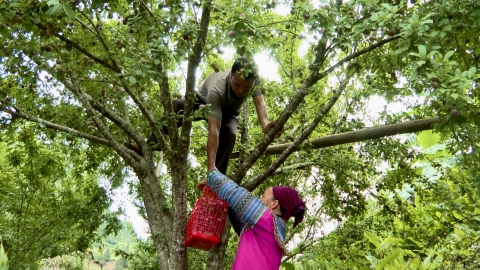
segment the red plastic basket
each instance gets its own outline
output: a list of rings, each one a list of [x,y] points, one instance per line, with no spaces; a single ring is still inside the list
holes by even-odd
[[[226,222],[228,207],[227,203],[218,197],[210,187],[205,186],[203,196],[199,198],[195,204],[194,208],[188,221],[184,246],[208,251],[214,246],[220,243],[220,238]]]

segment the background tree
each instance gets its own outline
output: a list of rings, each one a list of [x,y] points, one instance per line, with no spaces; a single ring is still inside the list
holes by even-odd
[[[54,257],[77,251],[84,252],[97,237],[96,230],[103,221],[107,223],[108,234],[116,231],[119,225],[115,213],[105,213],[111,202],[104,189],[99,186],[97,173],[81,169],[88,166],[84,152],[80,151],[76,154],[69,154],[62,151],[64,147],[60,134],[57,141],[51,141],[46,144],[34,134],[36,127],[30,123],[16,130],[16,133],[0,132],[0,191],[2,203],[0,207],[0,234],[12,269],[29,268],[36,269],[41,259]]]
[[[183,240],[188,211],[196,195],[193,190],[196,180],[206,172],[204,166],[190,168],[193,161],[205,164],[204,142],[205,130],[191,124],[193,111],[194,91],[199,79],[218,69],[228,69],[231,56],[221,56],[226,47],[234,48],[239,56],[265,52],[279,64],[280,82],[263,82],[270,117],[276,120],[276,126],[263,136],[258,126],[246,121],[254,111],[246,107],[239,149],[243,154],[237,162],[232,162],[232,178],[239,182],[248,175],[244,186],[251,190],[278,183],[301,187],[309,198],[322,198],[321,205],[313,201],[307,222],[294,231],[315,240],[308,226],[315,226],[323,216],[343,221],[349,217],[361,216],[365,212],[367,194],[375,194],[371,189],[372,180],[380,173],[377,166],[386,162],[408,168],[409,150],[398,138],[378,139],[355,145],[344,145],[313,151],[308,143],[310,139],[373,126],[440,116],[435,129],[449,140],[449,151],[465,153],[478,143],[478,93],[477,89],[479,44],[479,5],[476,1],[464,0],[452,2],[356,1],[315,4],[307,1],[243,1],[239,2],[126,0],[122,1],[51,1],[11,0],[0,3],[2,52],[2,98],[3,123],[13,132],[18,123],[33,122],[44,137],[55,139],[58,131],[65,133],[67,150],[85,146],[93,153],[88,156],[95,168],[115,176],[127,165],[137,175],[139,191],[161,269],[187,269],[188,263]],[[162,146],[167,174],[157,177],[157,159],[144,140],[152,130]],[[393,113],[388,107],[376,117],[366,118],[373,97],[403,104],[404,113]],[[277,156],[262,156],[282,126],[290,146]],[[187,97],[183,127],[178,131],[175,122],[178,116],[172,113],[171,98],[180,93]],[[210,252],[207,267],[218,270],[223,265],[229,230],[225,230],[224,244]],[[411,180],[415,173],[407,169],[402,176],[388,175],[385,188],[391,190]],[[473,172],[478,169],[478,150],[460,156],[458,163]],[[143,150],[141,156],[122,145],[125,140],[134,141]],[[167,125],[170,135],[166,139],[160,131],[161,125]],[[287,7],[290,12],[279,13],[276,7]],[[163,115],[164,122],[156,122]]]

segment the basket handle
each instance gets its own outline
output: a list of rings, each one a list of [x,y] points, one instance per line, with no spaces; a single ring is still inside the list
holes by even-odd
[[[219,198],[213,190],[214,189],[210,188],[207,184],[204,188],[204,192],[202,196],[202,197],[212,199],[219,199]]]

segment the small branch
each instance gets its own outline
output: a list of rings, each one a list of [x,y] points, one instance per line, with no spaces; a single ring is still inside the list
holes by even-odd
[[[285,262],[299,254],[305,251],[308,247],[312,246],[312,243],[310,242],[306,244],[302,243],[300,243],[300,247],[298,251],[299,252],[294,253],[290,253],[282,259],[282,263]]]
[[[202,59],[207,53],[211,51],[222,43],[221,41],[219,42],[218,42],[211,47],[204,50],[202,56],[201,55]]]
[[[154,14],[150,11],[148,7],[145,3],[146,2],[141,1],[140,3],[147,12],[151,18],[152,17],[154,20],[155,18]]]
[[[312,166],[318,164],[315,162],[306,162],[304,163],[300,163],[288,166],[283,167],[276,170],[271,174],[272,176],[275,175],[281,174],[291,170],[295,170],[304,169]]]
[[[83,22],[77,17],[76,19],[75,17],[75,21],[81,24],[82,28],[88,29],[94,36],[95,34],[95,32],[91,29]],[[83,13],[83,12],[80,13],[84,16],[86,16]]]
[[[110,146],[110,142],[100,137],[95,136],[84,133],[71,128],[56,124],[48,121],[28,114],[23,112],[24,111],[18,108],[15,108],[16,111],[1,109],[6,113],[38,124],[44,124],[46,127],[74,135],[74,136],[86,139],[93,142],[108,146]]]
[[[349,61],[369,52],[390,42],[399,38],[397,35],[396,37],[394,37],[388,38],[370,46],[348,56],[338,62],[323,72],[319,74],[319,77],[322,78],[329,74],[331,72],[338,67]]]
[[[58,34],[58,33],[54,35],[67,44],[71,45],[73,47],[91,59],[108,69],[113,71],[120,74],[121,70],[117,67],[113,66],[92,54],[84,48],[81,47],[76,43],[70,40],[64,36]],[[40,27],[42,25],[36,25]]]
[[[94,28],[98,38],[100,41],[108,57],[113,64],[114,67],[118,69],[120,69],[119,68],[115,60],[112,56],[108,47],[104,39],[101,34],[100,30],[96,28],[92,21],[89,20],[92,25]],[[97,18],[97,21],[100,22],[101,20],[99,16],[98,11],[99,10],[95,9],[95,14]],[[83,12],[82,13],[83,15]]]
[[[96,101],[89,95],[86,92],[84,95],[87,100],[92,106],[95,109],[103,115],[114,123],[120,128],[128,135],[139,145],[145,140],[128,124],[128,123],[117,114],[113,111],[106,107],[102,104]],[[63,79],[59,79],[65,87],[74,93],[76,92],[75,87],[71,81]]]
[[[98,116],[94,109],[88,100],[87,94],[81,90],[78,84],[76,85],[74,80],[73,84],[71,89],[75,95],[79,98],[79,100],[85,109],[87,114],[91,116],[93,121],[102,135],[109,141],[109,145],[130,165],[135,168],[138,164],[137,160],[139,160],[142,158],[136,153],[132,154],[132,153],[126,150],[130,150],[123,146],[118,144],[115,139],[107,128]],[[146,144],[145,142],[141,144]],[[135,158],[136,160],[132,159]]]
[[[262,28],[271,26],[271,25],[283,23],[288,22],[298,22],[298,20],[285,20],[281,21],[276,21],[269,23],[268,23],[264,25],[258,26],[258,28]]]
[[[124,77],[122,76],[121,80],[122,86],[126,93],[131,97],[134,102],[139,108],[143,115],[146,119],[150,125],[155,135],[161,144],[164,152],[167,156],[170,152],[170,148],[160,130],[153,117],[150,113],[146,108],[142,102],[133,92],[128,86]],[[140,140],[142,141],[137,142],[141,149],[144,154],[151,153],[150,148],[144,140]]]

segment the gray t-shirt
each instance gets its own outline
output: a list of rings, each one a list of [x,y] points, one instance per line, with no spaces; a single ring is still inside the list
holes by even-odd
[[[207,77],[198,91],[200,96],[206,101],[206,104],[210,104],[209,117],[214,117],[222,121],[222,112],[224,108],[228,108],[233,114],[238,115],[242,104],[249,95],[255,96],[262,95],[259,85],[260,81],[257,76],[253,89],[240,98],[235,97],[230,88],[229,77],[230,71],[226,71],[222,72],[217,72],[213,73]]]

